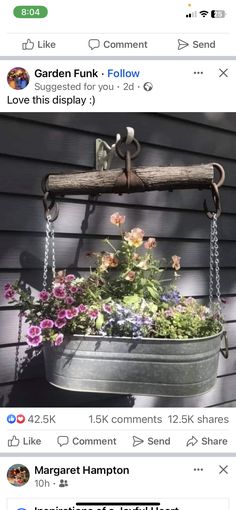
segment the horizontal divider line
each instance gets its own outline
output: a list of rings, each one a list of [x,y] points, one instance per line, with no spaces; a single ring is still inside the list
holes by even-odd
[[[94,136],[105,136],[113,138],[114,134],[110,132],[99,134],[95,131],[89,130],[85,130],[81,128],[77,128],[66,124],[59,124],[51,122],[47,122],[39,119],[44,119],[43,115],[39,113],[38,115],[41,116],[38,119],[26,118],[13,115],[7,115],[7,113],[2,113],[0,117],[4,117],[8,119],[12,119],[24,122],[32,123],[40,125],[52,126],[53,127],[74,131],[78,133],[92,134]],[[175,116],[171,116],[164,112],[159,113],[154,115],[161,117],[170,121],[170,123],[180,123],[184,125],[190,124],[198,129],[199,126],[203,128],[221,132],[229,133],[233,135],[236,133],[236,131],[224,127],[220,127],[213,124],[206,124],[202,122],[192,120],[189,118],[184,119],[180,117]],[[154,114],[150,112],[143,115],[151,117]]]
[[[233,399],[231,400],[220,402],[216,403],[218,404],[214,404],[212,405],[206,407],[208,408],[210,408],[219,407],[217,406],[222,407],[226,407],[225,404],[230,404],[228,403],[236,402],[236,398],[235,400]],[[231,407],[230,405],[229,407]],[[222,405],[223,404],[225,405]]]
[[[220,379],[225,377],[236,376],[236,372],[232,372],[234,373],[228,373],[220,375],[217,376],[217,379]]]
[[[112,240],[120,240],[120,236],[112,234],[93,234],[62,232],[55,232],[55,237],[58,238],[94,239],[104,239],[108,238]],[[21,230],[13,230],[5,229],[7,230],[0,229],[0,234],[6,235],[23,236],[45,237],[45,231],[41,231]],[[206,243],[209,245],[209,238],[203,238],[171,237],[157,236],[159,241],[195,243]],[[221,244],[231,243],[235,243],[236,239],[223,239],[219,238],[219,243]],[[144,238],[148,238],[147,234]]]
[[[59,203],[68,204],[82,205],[91,204],[101,207],[118,207],[124,209],[135,209],[151,211],[161,211],[176,212],[196,214],[204,214],[203,209],[195,209],[176,207],[158,206],[148,205],[144,205],[137,203],[129,204],[131,203],[110,202],[105,200],[103,201],[98,201],[95,199],[82,199],[70,198],[70,195],[65,197],[58,197],[56,199]],[[4,192],[0,192],[0,196],[16,197],[33,200],[42,200],[42,195],[32,195],[21,193]],[[229,216],[236,216],[236,212],[224,212],[223,210],[222,215]]]
[[[139,137],[143,149],[145,147],[160,150],[164,150],[170,152],[175,152],[183,154],[192,154],[196,156],[206,157],[212,160],[212,163],[218,159],[232,162],[236,162],[236,159],[228,157],[224,155],[218,154],[211,154],[211,153],[194,150],[189,150],[184,147],[175,147],[167,145],[155,144],[154,142],[150,142],[144,141]],[[61,164],[72,167],[77,167],[76,163],[66,162],[61,163],[60,161],[39,159],[35,157],[29,157],[25,154],[24,156],[15,154],[11,154],[8,152],[2,152],[1,150],[0,155],[7,156],[13,156],[17,158],[19,157],[24,159],[45,162],[56,165]],[[92,133],[89,131],[84,131],[84,133],[87,137],[87,138],[96,136],[97,138],[106,137],[111,139],[109,140],[114,140],[114,136],[97,133]],[[65,131],[74,128],[63,127],[62,129]],[[74,129],[77,134],[81,131]],[[54,127],[54,125],[46,124],[50,127]],[[60,126],[55,126],[55,127],[60,129]],[[79,166],[83,166],[82,162]],[[18,119],[21,120],[26,120],[24,119]]]
[[[0,342],[0,349],[2,348],[15,347],[26,346],[28,345],[27,342],[21,341],[23,342],[17,342],[11,343],[1,344]],[[29,348],[31,347],[29,346],[28,346]]]
[[[234,131],[228,128],[220,127],[217,126],[213,124],[206,124],[200,121],[196,121],[192,120],[189,118],[183,118],[176,116],[168,115],[168,113],[159,113],[158,111],[158,117],[162,117],[166,118],[171,121],[180,122],[184,124],[190,124],[194,126],[199,126],[208,129],[213,129],[216,131],[222,131],[227,133],[236,134],[236,131]]]
[[[77,134],[83,134],[88,137],[105,137],[110,138],[112,141],[114,137],[114,133],[104,133],[89,130],[85,130],[71,126],[59,124],[52,123],[29,118],[25,118],[14,116],[9,116],[6,114],[1,114],[0,118],[7,118],[9,121],[14,120],[15,122],[32,124],[40,126],[43,125],[49,128],[57,129],[61,131],[67,132],[71,131]],[[228,160],[235,161],[235,159],[226,157],[221,157],[221,155],[217,155],[205,152],[189,150],[185,148],[179,147],[175,147],[166,145],[154,144],[153,142],[149,142],[145,141],[141,138],[138,139],[142,144],[142,146],[151,146],[155,148],[159,148],[168,149],[169,151],[173,151],[189,153],[203,156],[212,157],[215,162],[216,157],[217,158]],[[179,123],[183,124],[190,123],[193,125],[204,127],[207,130],[216,130],[230,132],[232,135],[236,133],[222,128],[217,128],[217,126],[208,125],[195,123],[190,120],[177,118],[173,117],[168,117],[171,123]]]
[[[54,164],[62,168],[67,167],[71,167],[75,170],[79,170],[84,168],[88,169],[92,168],[91,165],[72,163],[64,163],[53,161],[48,160],[44,160],[37,158],[19,155],[16,155],[8,153],[4,153],[0,152],[0,160],[1,162],[1,157],[8,159],[16,160],[20,160],[29,162],[30,161],[35,162],[40,164],[40,163],[45,166],[48,164]],[[62,173],[66,173],[68,172],[64,172]]]

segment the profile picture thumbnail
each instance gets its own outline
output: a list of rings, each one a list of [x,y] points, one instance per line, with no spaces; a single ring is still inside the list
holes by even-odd
[[[15,67],[10,70],[7,76],[7,81],[10,87],[16,90],[21,90],[25,88],[29,83],[30,78],[28,72],[23,68],[19,67]]]
[[[18,487],[23,486],[29,481],[30,475],[29,471],[27,467],[21,464],[14,464],[8,469],[7,474],[7,478],[9,483],[14,486]]]

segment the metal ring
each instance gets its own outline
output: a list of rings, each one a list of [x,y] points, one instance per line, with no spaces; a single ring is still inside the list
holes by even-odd
[[[48,191],[44,194],[43,199],[43,203],[45,214],[46,219],[49,219],[50,222],[54,222],[58,217],[59,213],[59,208],[54,196],[51,195]],[[50,203],[47,202],[50,200]],[[47,217],[50,216],[50,219]]]
[[[48,178],[50,174],[46,174],[42,179],[41,183],[41,187],[44,194],[45,194],[49,191],[47,187],[47,184]]]
[[[133,143],[134,144],[136,149],[131,155],[130,153],[131,160],[135,159],[138,155],[140,152],[141,148],[139,143],[137,139],[135,137],[133,140],[132,144],[129,145],[129,149],[128,147],[125,153],[121,150],[121,146],[124,144],[127,148],[126,141],[127,137],[122,137],[116,144],[115,148],[116,150],[117,155],[122,159],[126,159],[126,155],[128,150],[130,151],[130,147]]]
[[[225,171],[222,165],[221,165],[217,163],[213,163],[213,168],[217,170],[219,172],[220,176],[219,181],[214,184],[216,184],[218,188],[222,186],[225,180]]]

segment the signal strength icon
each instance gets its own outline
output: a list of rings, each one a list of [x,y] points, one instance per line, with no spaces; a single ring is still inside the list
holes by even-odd
[[[209,12],[205,10],[201,10],[203,11],[200,11],[200,13],[202,17],[206,17],[209,13]]]
[[[197,11],[193,11],[195,12],[192,12],[188,14],[186,14],[186,18],[192,18],[197,17]]]

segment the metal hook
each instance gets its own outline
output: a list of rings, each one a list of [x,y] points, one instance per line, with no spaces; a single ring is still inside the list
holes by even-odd
[[[59,209],[58,204],[55,199],[55,197],[50,194],[51,193],[47,191],[44,195],[43,198],[43,203],[45,215],[45,218],[51,222],[54,222],[58,217],[59,213]]]
[[[213,182],[211,185],[212,196],[215,207],[215,211],[211,211],[208,209],[206,199],[205,199],[203,204],[205,213],[209,219],[213,219],[213,218],[215,215],[217,219],[221,214],[221,207],[220,196],[217,184]],[[219,179],[222,180],[222,179],[223,178]]]
[[[221,353],[225,359],[228,359],[229,355],[229,348],[227,332],[225,330],[222,332],[221,339],[222,341],[224,338],[225,346],[225,347],[220,349]]]
[[[116,135],[116,142],[110,146],[105,140],[99,139],[101,138],[96,139],[96,170],[102,171],[110,169],[113,158],[115,156],[117,143],[121,140],[121,136],[118,132]],[[134,128],[130,127],[126,127],[126,135],[124,138],[124,144],[128,145],[132,144],[134,140]]]

